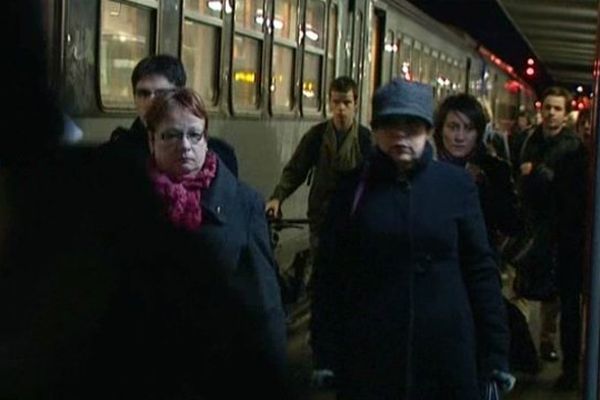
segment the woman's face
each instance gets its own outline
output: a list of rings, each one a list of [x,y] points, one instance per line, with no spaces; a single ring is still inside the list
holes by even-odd
[[[470,154],[475,147],[477,142],[477,132],[469,117],[458,111],[449,111],[444,121],[442,134],[443,140],[443,144],[446,150],[454,157],[460,158],[465,157]]]
[[[188,175],[193,175],[201,169],[205,160],[207,149],[207,145],[205,132],[206,120],[196,116],[187,110],[181,108],[177,108],[168,113],[166,117],[149,136],[151,151],[158,169],[176,180]]]

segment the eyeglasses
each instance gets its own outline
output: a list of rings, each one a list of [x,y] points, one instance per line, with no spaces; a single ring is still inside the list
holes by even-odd
[[[163,96],[176,90],[171,88],[167,89],[158,89],[152,90],[144,88],[139,88],[135,90],[135,95],[136,97],[147,98],[154,96],[154,97]]]
[[[178,142],[183,141],[184,135],[192,145],[198,144],[204,138],[204,133],[194,132],[186,132],[171,130],[161,133],[160,136],[162,140],[168,143],[174,143]]]

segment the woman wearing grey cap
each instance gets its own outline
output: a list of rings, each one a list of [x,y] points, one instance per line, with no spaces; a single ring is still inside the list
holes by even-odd
[[[432,88],[424,84],[395,80],[377,90],[373,99],[373,129],[377,148],[362,172],[343,183],[332,202],[315,269],[315,292],[310,336],[317,371],[330,370],[336,377],[339,399],[477,400],[481,398],[480,382],[497,382],[502,389],[509,390],[515,381],[507,372],[508,331],[496,265],[488,242],[475,184],[463,169],[433,160],[433,150],[427,139],[432,125]]]

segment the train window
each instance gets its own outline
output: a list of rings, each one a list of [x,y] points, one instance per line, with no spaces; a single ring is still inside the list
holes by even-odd
[[[233,94],[234,104],[237,108],[249,110],[258,110],[260,99],[261,63],[262,45],[262,41],[257,39],[240,35],[234,36],[233,57],[233,66],[232,70],[233,76]]]
[[[358,82],[361,87],[362,77],[361,62],[363,59],[364,54],[363,41],[363,15],[361,11],[357,11],[353,34],[352,62],[352,71],[354,79]]]
[[[395,42],[394,32],[392,30],[388,30],[385,36],[384,41],[384,50],[382,58],[382,70],[381,83],[384,83],[392,79],[393,73],[393,65],[394,53],[396,52],[397,46]]]
[[[256,32],[262,32],[262,29],[264,21],[264,12],[262,4],[264,0],[243,0],[235,2],[235,23],[236,27]]]
[[[404,36],[401,41],[398,41],[400,46],[399,50],[398,65],[397,75],[407,80],[413,80],[411,62],[411,57],[412,39],[406,36]]]
[[[431,75],[431,51],[429,47],[425,46],[424,45],[422,54],[421,73],[421,82],[428,84],[432,84]]]
[[[273,25],[274,41],[272,58],[270,91],[271,95],[271,105],[272,109],[284,111],[288,111],[292,109],[294,105],[294,98],[293,94],[294,82],[294,70],[297,41],[298,0],[283,0],[275,2]]]
[[[327,66],[327,79],[325,87],[328,88],[336,76],[336,65],[338,45],[338,8],[337,4],[331,4],[329,15],[328,37]]]
[[[187,72],[188,78],[188,85],[198,92],[207,104],[215,106],[218,98],[220,39],[221,35],[221,27],[215,26],[186,18],[183,28],[183,36],[181,54],[181,58]]]
[[[321,110],[321,102],[322,74],[323,62],[325,55],[324,27],[326,11],[326,3],[322,0],[308,0],[306,4],[306,10],[303,33],[304,53],[303,61],[302,100],[302,108],[303,112],[310,111],[315,112]]]
[[[321,64],[322,56],[308,53],[305,53],[304,57],[303,74],[302,94],[303,98],[303,110],[312,110],[317,111],[321,109],[321,100],[320,98],[321,88],[320,84],[321,80]]]
[[[254,111],[259,108],[261,99],[262,65],[263,43],[264,39],[263,30],[265,20],[262,0],[243,0],[236,1],[234,18],[235,26],[232,60],[232,87],[233,105],[236,110]]]
[[[221,18],[223,5],[221,0],[184,0],[184,10],[186,14],[191,13],[196,13],[201,15],[205,15],[214,17]]]
[[[274,9],[275,13],[272,24],[275,38],[283,38],[296,41],[297,37],[297,28],[298,0],[279,0],[275,2],[275,7]]]
[[[413,79],[417,81],[421,81],[421,57],[422,59],[421,45],[418,41],[413,44],[412,58],[412,63]]]
[[[325,8],[325,2],[321,0],[308,0],[306,7],[306,15],[304,35],[306,45],[311,47],[322,48],[324,47],[324,38]]]
[[[101,5],[99,71],[101,104],[107,108],[118,108],[131,109],[133,105],[133,95],[130,80],[132,71],[137,63],[143,58],[151,54],[154,50],[154,44],[153,35],[155,23],[155,9],[134,4],[130,2],[125,3],[108,0],[102,0]]]
[[[275,44],[273,48],[272,71],[271,83],[270,87],[272,107],[284,110],[291,110],[293,107],[293,98],[294,56],[295,52],[294,49],[281,45]]]

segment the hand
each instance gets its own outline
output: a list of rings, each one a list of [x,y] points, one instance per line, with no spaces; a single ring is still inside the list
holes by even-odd
[[[281,209],[280,205],[281,205],[280,201],[277,199],[272,199],[267,202],[265,207],[265,211],[268,217],[276,219],[281,218]]]
[[[529,175],[532,171],[533,169],[533,165],[531,162],[522,163],[520,167],[521,175],[525,176]]]
[[[311,379],[311,386],[314,388],[324,388],[331,387],[333,383],[335,376],[334,371],[327,369],[317,369],[312,372]]]
[[[507,372],[503,371],[494,370],[492,373],[491,379],[496,382],[500,390],[504,393],[510,392],[513,388],[516,382],[516,378],[511,374]]]

